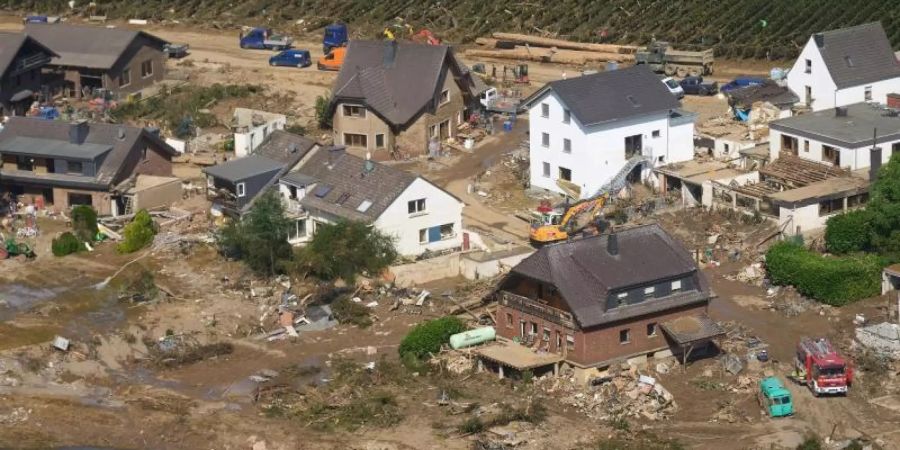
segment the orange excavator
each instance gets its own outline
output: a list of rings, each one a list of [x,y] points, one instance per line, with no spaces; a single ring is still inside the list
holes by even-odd
[[[608,193],[596,197],[578,202],[566,208],[564,212],[559,210],[554,210],[547,201],[542,202],[533,214],[529,236],[532,244],[537,245],[543,245],[568,239],[569,235],[577,232],[584,227],[578,228],[578,218],[583,214],[590,214],[589,223],[594,222],[600,214],[609,197]]]

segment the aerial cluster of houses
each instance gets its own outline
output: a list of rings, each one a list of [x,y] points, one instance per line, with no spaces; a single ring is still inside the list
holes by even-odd
[[[530,189],[577,199],[594,198],[617,176],[648,185],[660,193],[677,192],[684,205],[733,209],[770,218],[791,233],[821,228],[829,217],[866,204],[873,175],[900,146],[900,67],[879,23],[814,34],[781,85],[768,84],[731,96],[735,106],[767,103],[772,111],[765,132],[746,142],[724,139],[710,143],[712,158],[697,158],[696,114],[688,112],[646,65],[551,81],[522,102],[529,116]],[[264,192],[277,191],[293,221],[289,241],[302,246],[321,225],[345,220],[362,221],[394,237],[399,254],[409,257],[463,248],[463,201],[427,179],[385,163],[399,147],[426,154],[432,143],[449,139],[479,106],[485,83],[459,61],[450,47],[387,41],[353,41],[332,90],[333,145],[284,131],[287,119],[281,114],[239,109],[235,113],[235,158],[203,170],[213,214],[240,220]],[[114,124],[56,121],[21,116],[37,95],[90,96],[98,89],[132,97],[162,79],[165,70],[164,41],[144,32],[62,25],[29,25],[23,33],[2,34],[0,104],[9,118],[0,132],[0,188],[62,209],[81,204],[91,205],[102,215],[118,215],[171,202],[180,193],[171,162],[177,152],[154,130]],[[542,247],[513,267],[500,286],[497,332],[589,371],[617,360],[699,352],[723,332],[706,314],[713,294],[688,251],[658,226],[648,225]],[[497,361],[515,369],[519,361]]]

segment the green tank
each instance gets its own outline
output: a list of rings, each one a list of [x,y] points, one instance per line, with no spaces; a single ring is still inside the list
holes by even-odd
[[[449,338],[450,344],[453,349],[459,349],[493,340],[496,338],[496,333],[494,327],[483,327],[452,335]]]

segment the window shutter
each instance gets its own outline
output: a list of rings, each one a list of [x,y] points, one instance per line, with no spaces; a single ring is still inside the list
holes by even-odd
[[[428,241],[431,242],[436,242],[441,240],[441,237],[440,226],[435,226],[437,227],[430,227],[428,230]]]

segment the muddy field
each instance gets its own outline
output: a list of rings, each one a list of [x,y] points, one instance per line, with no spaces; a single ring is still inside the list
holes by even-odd
[[[791,385],[799,413],[790,419],[772,420],[762,415],[753,395],[754,382],[765,374],[787,375],[795,343],[801,335],[827,335],[848,351],[853,318],[860,312],[875,321],[884,318],[884,299],[871,299],[840,309],[819,306],[783,289],[771,290],[759,280],[741,280],[737,275],[756,263],[771,228],[744,218],[684,211],[664,205],[655,210],[629,216],[630,223],[658,222],[704,259],[703,270],[717,295],[709,313],[735,330],[728,344],[744,351],[751,337],[767,345],[772,358],[737,376],[726,373],[717,359],[705,359],[663,371],[646,368],[674,397],[678,406],[667,420],[628,417],[625,421],[590,418],[577,403],[597,392],[571,386],[548,391],[554,380],[500,381],[493,374],[434,367],[401,367],[397,355],[397,344],[412,326],[455,307],[444,295],[434,295],[422,309],[390,309],[398,291],[371,292],[374,325],[364,328],[344,324],[303,331],[295,338],[268,340],[267,333],[278,326],[272,311],[286,289],[300,298],[322,294],[313,283],[294,280],[289,289],[281,282],[256,278],[238,262],[226,260],[208,244],[195,240],[157,245],[119,273],[119,269],[136,258],[116,254],[112,244],[100,244],[94,252],[59,258],[49,257],[49,239],[67,227],[62,221],[42,219],[35,261],[0,260],[0,448],[55,448],[78,446],[125,449],[456,449],[481,448],[484,439],[503,440],[512,433],[524,449],[600,449],[599,442],[616,442],[617,448],[672,448],[671,438],[687,448],[793,448],[811,433],[838,442],[859,437],[887,448],[900,448],[899,413],[868,401],[899,393],[894,371],[863,372],[847,398],[815,399],[806,389]],[[453,153],[437,160],[402,162],[399,166],[425,175],[467,203],[463,224],[497,246],[527,242],[527,223],[517,217],[534,208],[540,199],[521,192],[523,164],[516,151],[527,136],[527,120],[520,118],[512,132],[488,137],[471,153]],[[287,99],[283,107],[294,123],[308,124],[316,95],[326,93],[336,75],[311,69],[273,68],[265,64],[270,53],[238,49],[236,32],[150,27],[162,38],[191,44],[191,56],[171,65],[198,86],[216,83],[259,84]],[[463,300],[482,296],[484,287],[460,280],[444,280],[426,288]],[[724,113],[726,106],[721,98],[687,99],[685,107],[708,118]],[[535,63],[531,69],[532,89],[572,69]],[[183,205],[194,212],[194,234],[207,227],[203,201],[194,197]],[[718,74],[762,73],[761,63],[724,64]],[[50,346],[57,334],[72,341],[65,353]],[[199,167],[181,165],[177,171],[186,177],[197,177]],[[223,118],[236,103],[223,102],[212,109]],[[7,17],[0,29],[20,29],[18,21]],[[177,357],[159,354],[171,346],[180,350]],[[318,44],[301,42],[317,58]]]

